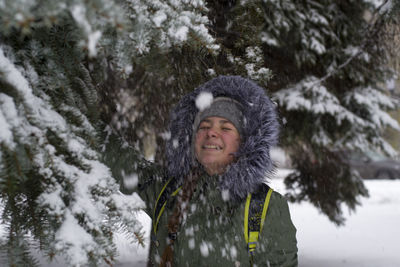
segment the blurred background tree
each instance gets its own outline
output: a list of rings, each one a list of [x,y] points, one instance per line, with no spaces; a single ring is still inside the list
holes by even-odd
[[[389,66],[394,69],[395,74],[392,79],[387,81],[387,87],[391,96],[400,101],[400,25],[400,19],[399,15],[400,7],[400,1],[393,1],[393,5],[390,11],[386,25],[384,38],[387,46],[387,50],[390,56],[389,59]],[[400,149],[400,139],[399,132],[391,128],[387,128],[384,135],[391,145],[399,151]],[[390,112],[390,115],[394,118],[400,123],[400,105],[398,105],[396,109]]]
[[[47,1],[2,0],[0,4],[0,190],[2,206],[2,219],[8,230],[1,240],[2,261],[10,265],[38,265],[37,261],[30,253],[32,247],[39,249],[51,260],[55,255],[63,255],[71,265],[87,265],[112,264],[116,255],[113,232],[121,228],[136,242],[142,242],[141,227],[134,213],[144,205],[136,195],[124,196],[119,193],[119,183],[132,187],[137,183],[137,175],[157,176],[159,172],[141,173],[142,167],[163,163],[164,140],[170,137],[166,131],[169,111],[180,98],[200,84],[218,75],[242,75],[258,82],[276,102],[282,118],[281,145],[289,155],[295,171],[286,178],[286,184],[291,190],[288,196],[292,201],[310,201],[336,224],[344,223],[342,212],[344,205],[354,210],[358,198],[368,194],[360,178],[336,152],[344,150],[378,150],[393,157],[397,152],[383,138],[385,129],[391,128],[397,133],[400,125],[387,114],[397,108],[398,102],[386,92],[384,86],[395,75],[388,62],[391,50],[386,46],[392,42],[387,26],[396,18],[398,7],[387,0],[378,6],[368,1],[284,1],[232,1],[103,0]],[[80,238],[68,235],[73,230]]]
[[[388,64],[389,53],[383,37],[390,12],[390,1],[384,1],[379,5],[365,1],[263,1],[263,11],[266,15],[266,30],[262,35],[266,44],[264,48],[267,66],[275,75],[268,85],[279,104],[284,126],[281,144],[288,152],[296,171],[288,176],[285,183],[291,189],[290,198],[296,201],[309,200],[335,223],[340,224],[344,222],[341,206],[344,204],[352,210],[358,202],[356,198],[368,195],[358,174],[350,169],[346,161],[336,153],[340,151],[365,150],[376,150],[394,157],[397,153],[383,137],[384,130],[389,127],[398,131],[400,126],[397,121],[387,115],[387,110],[395,109],[398,103],[387,94],[384,86],[394,75],[392,68]]]

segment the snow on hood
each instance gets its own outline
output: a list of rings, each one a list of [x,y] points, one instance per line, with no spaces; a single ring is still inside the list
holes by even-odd
[[[169,177],[174,177],[182,182],[182,180],[189,172],[193,165],[191,144],[193,132],[193,123],[196,115],[199,110],[196,106],[196,99],[199,94],[206,92],[211,93],[214,98],[221,96],[229,97],[241,103],[243,107],[244,123],[244,133],[241,137],[241,144],[237,156],[238,160],[230,165],[226,172],[221,175],[220,188],[225,191],[228,190],[232,200],[239,201],[247,196],[248,193],[255,192],[258,188],[274,170],[274,166],[270,156],[270,149],[278,143],[279,125],[275,106],[267,96],[262,88],[252,81],[238,76],[220,76],[205,83],[183,97],[171,113],[169,128],[172,137],[166,142],[166,149],[167,169]]]

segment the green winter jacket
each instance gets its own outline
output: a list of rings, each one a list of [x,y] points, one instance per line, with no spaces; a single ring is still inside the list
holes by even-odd
[[[225,202],[218,187],[218,177],[205,175],[199,181],[188,208],[187,213],[180,227],[174,246],[174,266],[250,266],[248,253],[243,231],[245,200],[237,206],[229,202]],[[273,192],[270,202],[265,222],[256,250],[254,260],[254,266],[297,266],[297,255],[296,230],[291,221],[287,202],[278,192]],[[149,260],[148,266],[158,266],[168,239],[167,223],[169,217],[173,210],[177,198],[171,198],[158,224],[157,234],[152,228],[152,240],[150,245]],[[163,185],[160,181],[144,186],[142,182],[138,192],[147,205],[146,213],[153,219],[155,202]]]

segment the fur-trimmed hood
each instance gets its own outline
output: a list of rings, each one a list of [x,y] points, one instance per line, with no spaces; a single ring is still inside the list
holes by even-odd
[[[238,160],[230,165],[226,172],[221,176],[220,189],[229,191],[231,199],[238,201],[245,198],[247,194],[256,191],[260,184],[264,183],[267,176],[272,173],[274,169],[274,165],[270,157],[270,149],[277,144],[279,132],[279,125],[275,106],[267,96],[262,88],[252,81],[238,76],[220,76],[203,84],[193,91],[182,98],[171,114],[169,129],[171,136],[166,145],[166,153],[168,176],[177,179],[183,179],[189,172],[193,166],[191,145],[193,133],[193,123],[198,110],[195,104],[196,99],[199,94],[203,92],[208,92],[212,94],[214,98],[220,96],[229,97],[239,102],[243,106],[244,126],[244,131],[237,156]]]

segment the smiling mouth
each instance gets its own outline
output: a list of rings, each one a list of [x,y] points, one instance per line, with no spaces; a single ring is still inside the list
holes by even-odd
[[[215,145],[205,145],[201,147],[204,149],[208,149],[217,150],[221,150],[223,149],[219,146]]]

